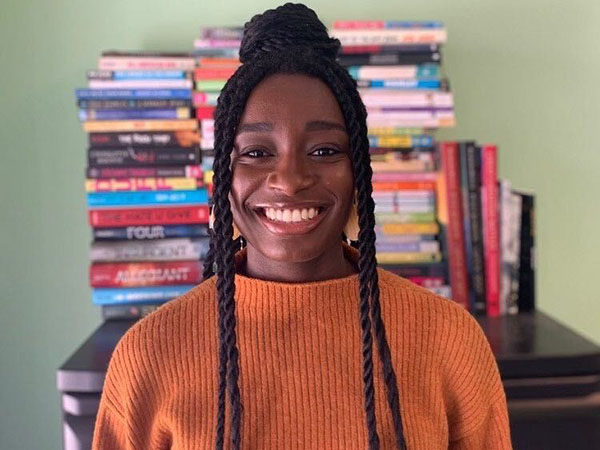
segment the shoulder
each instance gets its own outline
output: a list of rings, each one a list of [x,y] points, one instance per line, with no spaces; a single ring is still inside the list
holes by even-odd
[[[456,339],[469,338],[463,333],[467,330],[471,333],[483,333],[478,323],[468,311],[455,302],[444,297],[437,295],[426,289],[413,283],[406,279],[379,267],[378,272],[382,303],[386,305],[391,313],[412,317],[411,321],[421,327],[425,326],[436,329],[447,329],[449,333],[456,334]]]
[[[198,338],[198,330],[213,328],[204,323],[212,320],[211,312],[214,308],[216,318],[216,309],[213,302],[215,287],[214,276],[196,286],[185,294],[166,303],[157,310],[135,323],[123,336],[119,341],[112,355],[109,370],[114,366],[126,367],[137,374],[151,373],[158,364],[174,363],[189,350],[194,343],[194,333]],[[198,345],[203,345],[201,340]]]
[[[480,426],[491,406],[504,411],[506,407],[505,395],[496,361],[484,331],[474,317],[457,303],[434,294],[388,271],[379,270],[382,308],[398,326],[390,331],[397,333],[398,343],[412,349],[419,348],[418,352],[411,351],[407,354],[418,354],[427,359],[427,364],[436,368],[440,382],[439,387],[443,396],[452,440],[458,439],[471,433]]]

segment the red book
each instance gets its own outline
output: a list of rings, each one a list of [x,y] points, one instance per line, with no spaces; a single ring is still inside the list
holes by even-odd
[[[482,145],[482,162],[481,166],[482,186],[482,206],[485,284],[486,296],[486,307],[487,315],[494,317],[500,315],[500,272],[499,261],[500,257],[499,242],[498,186],[497,183],[497,147],[494,145]]]
[[[198,261],[175,261],[171,262],[131,263],[98,263],[90,265],[90,285],[93,287],[125,287],[156,286],[186,284],[195,284],[200,282],[202,278],[202,262]]]
[[[227,80],[234,74],[238,67],[218,68],[206,68],[200,67],[195,69],[194,74],[194,80]]]
[[[95,209],[89,210],[89,222],[91,226],[96,228],[133,226],[144,225],[163,225],[186,224],[208,224],[209,210],[208,205],[197,205],[195,206],[159,207],[137,208],[127,208]]]
[[[216,106],[198,106],[195,108],[196,114],[196,119],[200,120],[205,119],[213,119],[214,117],[214,113],[216,109]]]
[[[417,181],[399,181],[395,182],[372,182],[373,191],[385,191],[408,190],[435,190],[435,182]]]
[[[464,229],[463,224],[463,212],[458,142],[440,142],[440,148],[443,176],[445,187],[447,218],[447,242],[450,280],[452,292],[452,299],[466,309],[469,309],[469,290],[466,261]]]

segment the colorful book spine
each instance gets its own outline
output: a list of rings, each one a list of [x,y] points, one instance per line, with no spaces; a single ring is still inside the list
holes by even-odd
[[[424,234],[435,235],[439,233],[439,227],[437,223],[390,223],[388,224],[376,225],[375,230],[377,234],[388,235],[411,234]]]
[[[197,130],[197,121],[194,119],[189,119],[185,120],[114,120],[87,121],[83,122],[83,130],[91,133],[96,132],[113,132],[146,131],[166,131],[189,130]]]
[[[104,109],[85,109],[79,110],[78,116],[80,121],[102,120],[131,120],[160,119],[164,120],[177,119],[186,119],[190,118],[191,114],[190,108],[181,107],[183,108],[153,109],[128,109],[122,110]]]
[[[368,138],[370,147],[393,148],[402,148],[407,149],[419,147],[423,147],[432,148],[434,145],[434,140],[432,135],[415,135],[379,136],[369,135]]]
[[[486,315],[485,277],[483,243],[481,189],[481,149],[472,142],[468,142],[464,149],[464,157],[461,152],[461,164],[467,189],[463,193],[463,200],[467,214],[465,215],[465,236],[467,245],[470,270],[469,279],[471,302],[474,314],[481,315]],[[466,221],[468,214],[468,224]]]
[[[181,166],[186,165],[196,165],[200,164],[200,155],[198,149],[192,147],[176,148],[153,147],[123,148],[118,147],[116,148],[89,148],[88,153],[88,167],[106,167],[125,166],[129,167],[134,166],[158,166],[162,165],[166,166],[173,165]]]
[[[164,192],[160,191],[140,192],[87,193],[87,204],[89,208],[114,207],[158,205],[179,205],[199,203],[208,203],[208,192],[204,187],[196,190]]]
[[[195,62],[193,58],[181,57],[183,58],[165,57],[133,56],[128,55],[124,56],[103,56],[99,59],[98,70],[178,70],[189,71],[193,70],[195,66]]]
[[[158,79],[162,80],[167,79],[177,80],[190,78],[189,72],[178,70],[102,70],[88,70],[87,75],[88,80],[151,80]]]
[[[146,241],[134,241],[130,240],[121,242],[117,242],[101,241],[92,243],[90,251],[90,260],[93,262],[130,262],[171,261],[202,260],[207,254],[209,241],[206,239],[197,239],[181,238],[179,239],[166,239]]]
[[[165,191],[192,190],[198,187],[198,183],[203,181],[193,178],[110,178],[108,179],[87,179],[85,182],[85,188],[86,192],[108,192],[131,191]]]
[[[469,310],[469,290],[465,250],[465,240],[463,224],[463,214],[460,183],[460,169],[458,144],[454,142],[442,142],[439,147],[446,186],[446,195],[448,219],[447,225],[448,231],[447,237],[450,279],[452,290],[452,300]]]
[[[119,179],[142,178],[194,178],[202,180],[203,176],[202,166],[198,165],[190,165],[186,166],[166,166],[162,167],[158,166],[146,167],[90,167],[86,168],[86,175],[88,179]]]
[[[334,29],[330,32],[332,36],[340,40],[342,46],[363,45],[418,44],[426,44],[433,43],[442,44],[446,42],[447,38],[446,28],[407,29],[397,28],[371,29]]]
[[[132,132],[119,132],[113,133],[109,132],[97,133],[90,133],[88,137],[90,147],[142,147],[146,146],[151,147],[165,147],[169,146],[176,147],[189,147],[196,146],[200,141],[200,136],[197,130],[181,130],[177,131]]]
[[[77,105],[82,109],[100,109],[123,110],[147,108],[154,108],[158,109],[188,107],[188,108],[192,106],[192,101],[188,99],[138,99],[104,100],[101,99],[97,100],[78,100]]]
[[[443,28],[444,26],[443,22],[435,21],[408,21],[386,20],[336,20],[333,24],[334,29],[348,30],[381,29],[434,29]]]
[[[128,287],[151,286],[163,286],[177,284],[194,284],[199,283],[202,279],[202,263],[194,261],[177,261],[172,262],[128,263],[93,263],[90,267],[90,285],[93,287]]]
[[[118,208],[96,209],[88,210],[89,222],[91,226],[100,228],[148,225],[175,225],[198,224],[208,224],[209,210],[208,205],[197,205],[194,206],[160,207],[138,208]]]
[[[355,79],[371,79],[380,80],[415,78],[427,78],[431,77],[438,78],[441,76],[438,64],[424,64],[422,65],[406,65],[384,66],[351,66],[347,68],[350,75]]]
[[[486,311],[488,316],[493,317],[500,315],[500,279],[499,226],[498,203],[497,156],[497,147],[494,145],[483,145],[481,149],[482,155],[482,164],[481,168],[482,178],[482,205],[484,254],[486,303]]]
[[[191,89],[193,85],[193,81],[188,79],[178,80],[168,79],[170,80],[148,79],[141,80],[90,80],[88,84],[91,89]]]
[[[180,285],[142,287],[128,288],[102,288],[92,289],[92,300],[95,305],[113,305],[134,303],[165,302],[171,300],[184,294],[196,286],[193,284],[184,284]]]
[[[191,91],[188,89],[76,89],[76,96],[78,100],[95,100],[142,99],[191,99]]]
[[[391,53],[369,54],[370,53],[358,54],[360,53],[342,55],[338,56],[338,63],[344,66],[373,65],[407,65],[433,63],[437,63],[441,62],[441,54],[438,52],[429,52],[427,53],[410,53],[406,54],[398,53]]]
[[[393,264],[416,263],[439,262],[442,260],[442,256],[440,252],[378,252],[376,257],[379,264]]]
[[[140,241],[147,241],[177,238],[195,238],[208,237],[209,235],[207,226],[203,225],[144,225],[140,226],[115,227],[109,228],[96,228],[92,229],[94,241],[119,241],[123,240]]]

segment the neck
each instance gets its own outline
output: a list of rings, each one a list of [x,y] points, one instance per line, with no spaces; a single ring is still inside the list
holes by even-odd
[[[252,278],[281,282],[295,283],[319,281],[345,277],[358,272],[354,264],[345,258],[342,242],[341,241],[314,258],[306,261],[297,262],[273,260],[266,257],[249,244],[247,246],[247,256],[244,264],[239,269],[240,273]]]

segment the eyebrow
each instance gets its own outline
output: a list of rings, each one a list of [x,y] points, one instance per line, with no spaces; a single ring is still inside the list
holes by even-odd
[[[305,131],[319,131],[336,129],[341,131],[346,132],[345,126],[336,122],[318,120],[307,122],[305,127]],[[273,131],[274,127],[272,123],[262,122],[258,122],[252,123],[243,124],[238,127],[237,134],[240,134],[246,132],[269,132]]]

